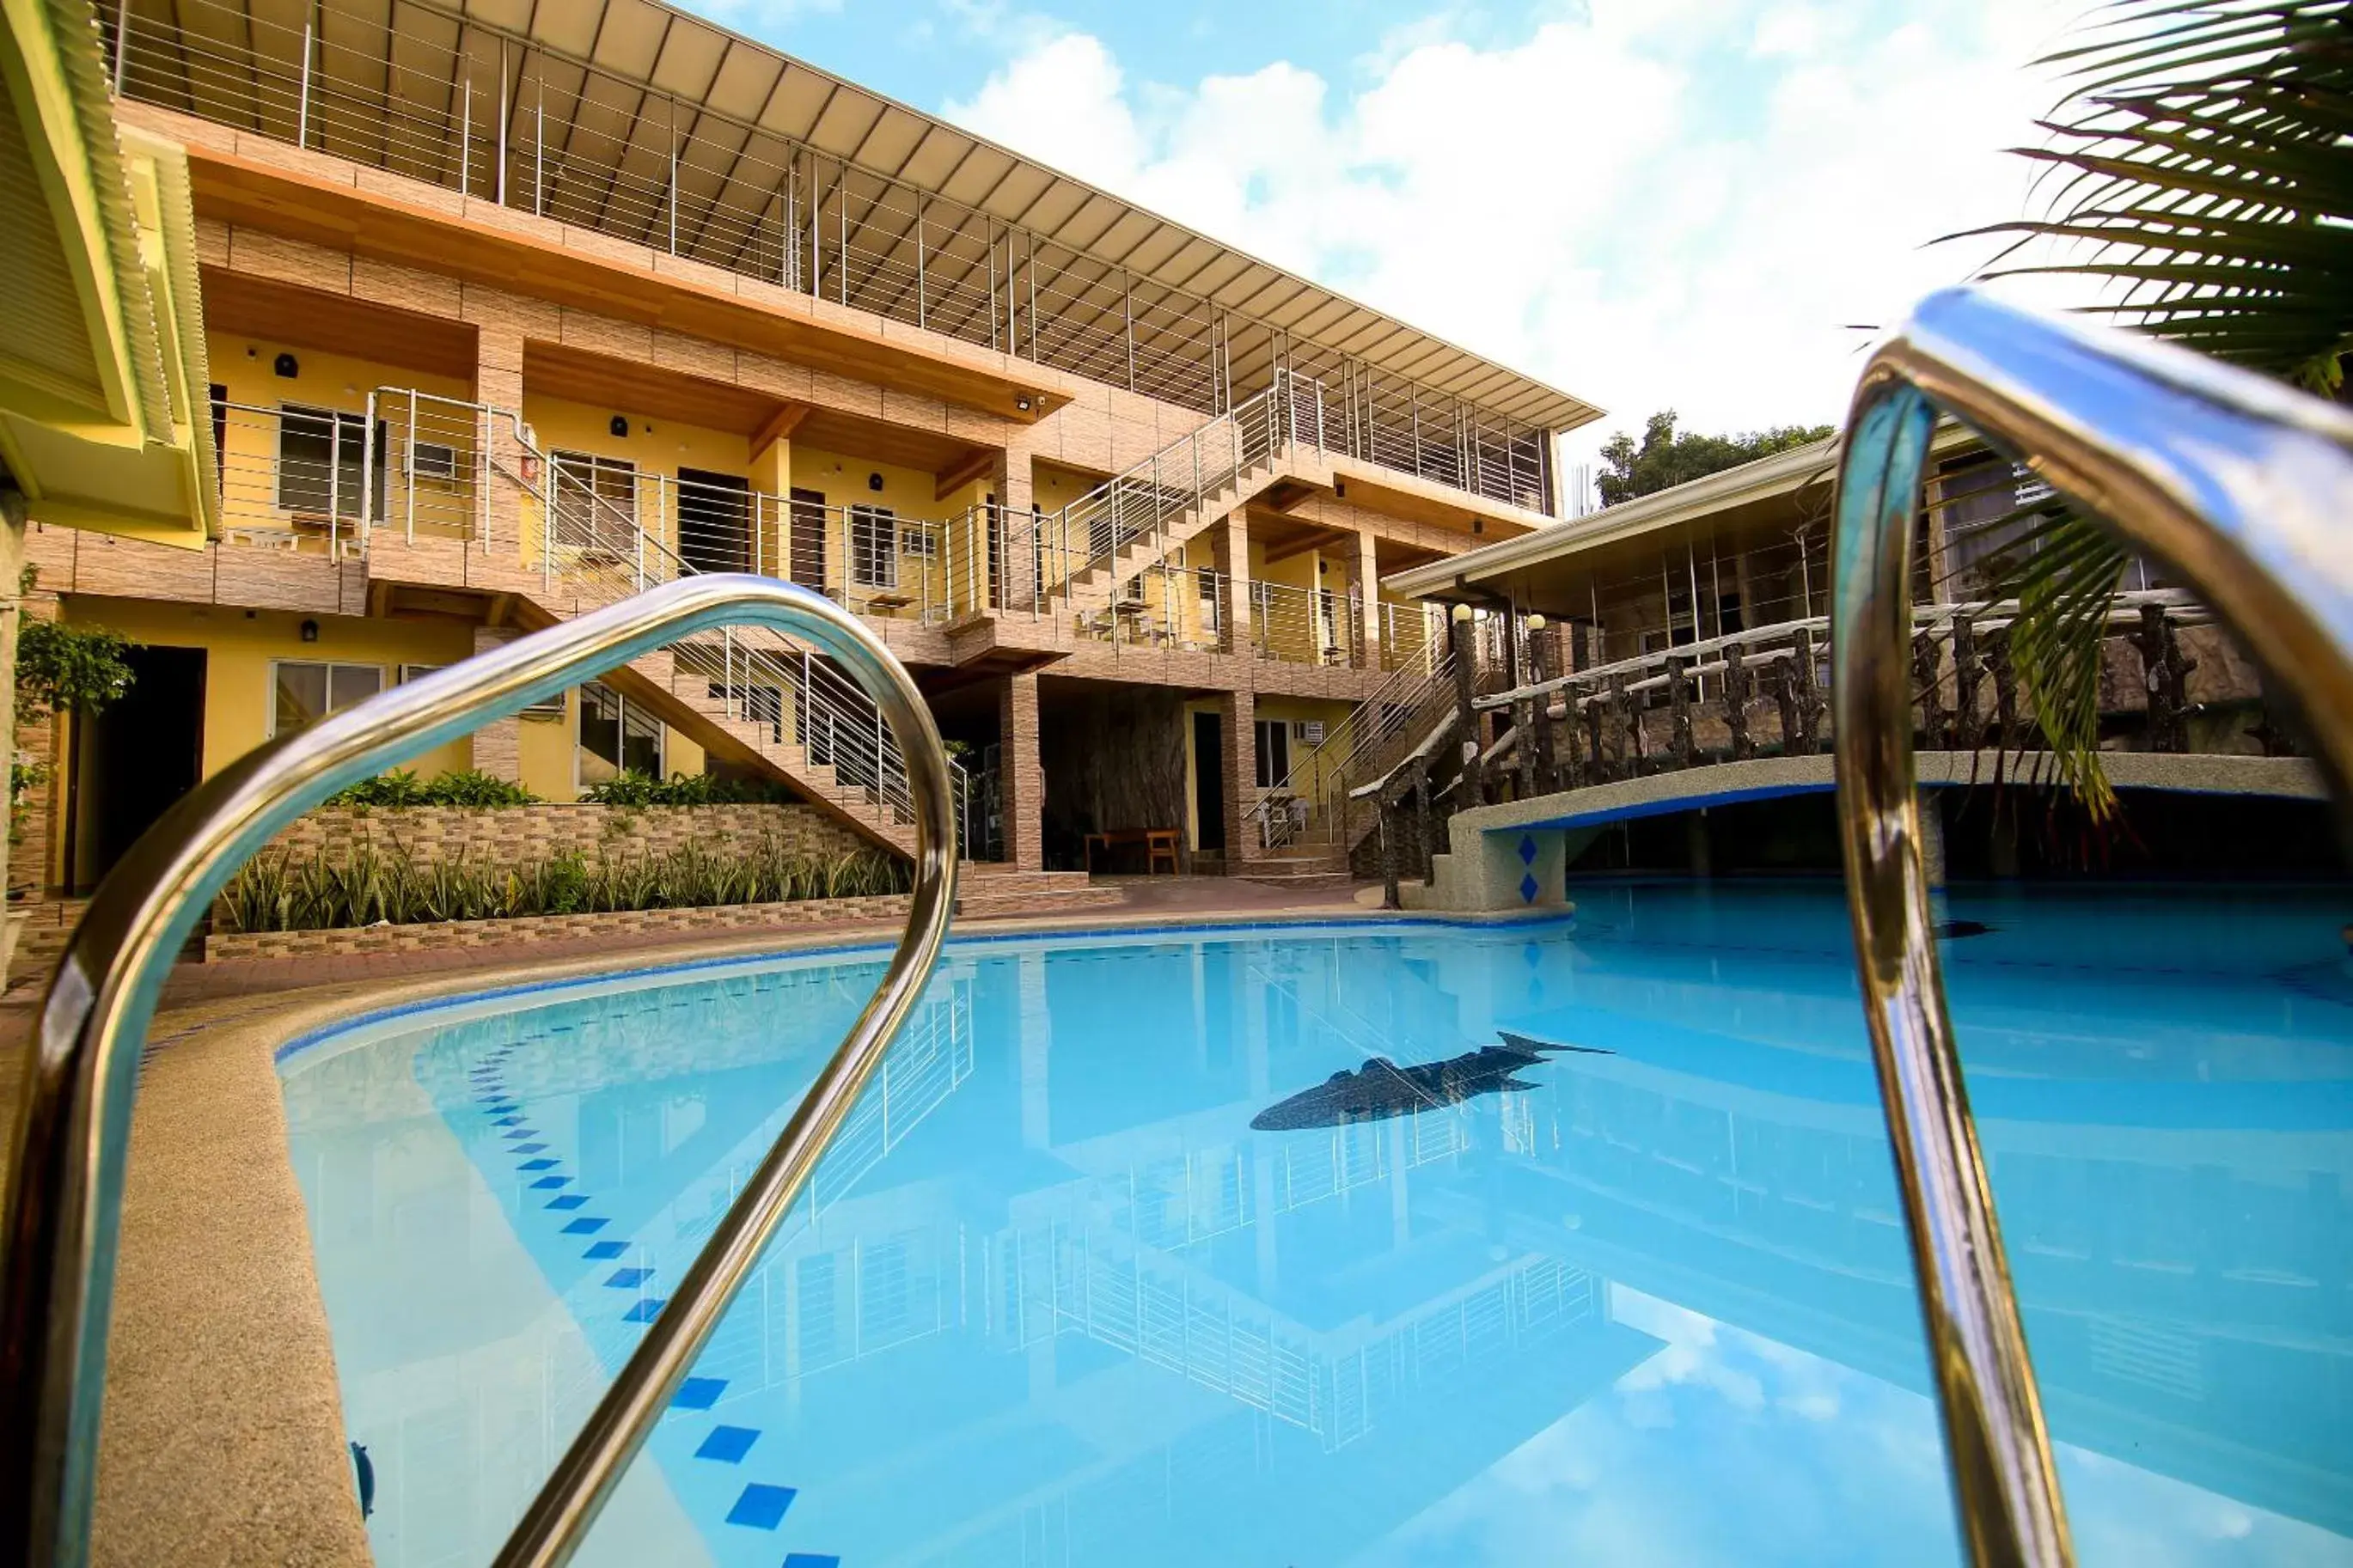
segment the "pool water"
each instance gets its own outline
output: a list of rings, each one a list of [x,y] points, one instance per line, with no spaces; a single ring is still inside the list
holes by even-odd
[[[1897,1203],[1835,887],[1626,885],[1582,890],[1577,918],[1498,927],[1363,924],[961,943],[592,1538],[584,1563],[994,1564],[1925,1563],[1958,1558]],[[2343,966],[2341,897],[2277,890],[1998,895],[1957,890],[1947,914],[1987,929],[1947,943],[1951,999],[2083,1562],[2092,1564],[2353,1563],[2353,982]],[[281,1066],[349,1430],[372,1459],[376,1560],[394,1568],[484,1563],[875,983],[871,952],[696,969],[412,1013],[299,1045]],[[1318,1120],[1314,1095],[1266,1131],[1252,1120],[1379,1057],[1406,1067],[1472,1056],[1505,1030],[1587,1049],[1433,1077],[1377,1120]]]

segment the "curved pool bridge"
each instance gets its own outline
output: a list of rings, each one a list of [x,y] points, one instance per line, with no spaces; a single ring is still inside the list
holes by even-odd
[[[2322,749],[2316,764],[2268,768],[2265,793],[2311,794],[2353,776],[2353,567],[2338,531],[2353,500],[2353,415],[2175,349],[2023,313],[1966,289],[1933,295],[1869,363],[1854,402],[1838,486],[1834,616],[1790,632],[1785,749],[1821,718],[1815,632],[1830,631],[1831,755],[1744,756],[1748,648],[1678,650],[1667,679],[1671,752],[1697,756],[1690,705],[1709,673],[1729,691],[1725,765],[1572,784],[1556,801],[1611,790],[1689,791],[1682,805],[1741,787],[1837,788],[1859,970],[1964,1537],[1976,1563],[2057,1565],[2073,1559],[2045,1425],[1942,994],[1916,789],[1952,766],[1915,768],[1917,617],[1910,600],[1912,532],[1930,431],[1941,410],[2012,449],[2056,489],[2186,575],[2271,678],[2298,700]],[[40,1005],[8,1178],[6,1258],[0,1299],[0,1552],[15,1563],[77,1564],[86,1561],[128,1133],[141,1053],[165,973],[200,913],[245,860],[291,818],[361,777],[681,637],[726,625],[765,626],[813,642],[846,668],[887,717],[905,753],[918,846],[910,922],[874,995],[723,1217],[499,1554],[502,1568],[567,1562],[850,1113],[938,963],[953,905],[956,859],[950,770],[936,731],[904,668],[856,618],[809,591],[753,575],[707,575],[670,582],[386,692],[252,753],[195,790],[137,845],[91,901]],[[1490,705],[1562,705],[1602,740],[1599,765],[1624,764],[1606,733],[1625,713],[1629,682],[1617,671],[1597,691],[1507,691]],[[2176,665],[2168,600],[2135,607],[2161,675]],[[1533,821],[1504,834],[1467,826],[1534,879]],[[1946,764],[1977,758],[1975,699],[1953,711]],[[1942,622],[1948,641],[1975,637],[1975,612]],[[2223,759],[2158,755],[2129,765],[2207,766]],[[1553,837],[1574,830],[1581,806],[1554,806]],[[1472,779],[1503,759],[1472,752],[1462,764]],[[1441,727],[1416,752],[1426,764],[1447,737]],[[1541,759],[1543,727],[1531,724],[1530,768]]]

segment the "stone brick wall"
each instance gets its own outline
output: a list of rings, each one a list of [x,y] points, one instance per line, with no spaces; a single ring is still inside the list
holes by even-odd
[[[792,804],[631,808],[583,805],[540,805],[484,810],[456,807],[324,807],[305,815],[272,842],[299,855],[355,842],[403,848],[420,861],[436,862],[459,856],[503,863],[522,863],[552,858],[567,848],[593,859],[600,850],[616,855],[661,854],[698,840],[712,848],[750,848],[769,834],[783,838],[793,853],[828,858],[872,847],[864,838],[812,807]]]

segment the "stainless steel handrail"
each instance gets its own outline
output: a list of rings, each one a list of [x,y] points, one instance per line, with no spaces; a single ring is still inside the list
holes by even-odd
[[[873,996],[515,1529],[500,1563],[553,1565],[565,1563],[803,1185],[933,972],[953,910],[957,859],[945,755],[930,715],[905,668],[852,614],[807,589],[758,576],[708,574],[674,581],[396,688],[249,753],[197,787],[142,837],[99,889],[72,936],[36,1018],[7,1181],[5,1274],[0,1272],[0,1561],[73,1566],[86,1561],[126,1148],[142,1045],[166,972],[201,912],[237,868],[304,809],[385,766],[693,632],[737,622],[770,626],[810,639],[857,676],[903,741],[917,816],[914,890],[906,931]]]
[[[2341,804],[2353,772],[2353,415],[2246,373],[2144,338],[2022,311],[1969,289],[1932,294],[1867,364],[1852,405],[1836,498],[1832,712],[1840,821],[1862,995],[1901,1186],[1962,1532],[1973,1563],[2057,1568],[2073,1561],[2064,1509],[1941,984],[1914,788],[1909,654],[1912,548],[1929,434],[1940,409],[2014,452],[2061,492],[2193,582],[2264,670],[2268,687],[2298,700]]]

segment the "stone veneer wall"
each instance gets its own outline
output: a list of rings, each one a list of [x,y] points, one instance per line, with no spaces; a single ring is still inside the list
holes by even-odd
[[[794,805],[620,807],[586,805],[541,805],[484,809],[459,807],[320,807],[280,832],[271,844],[301,855],[356,842],[402,849],[427,864],[459,856],[512,865],[550,858],[567,848],[592,859],[601,851],[619,855],[662,854],[695,841],[718,849],[749,848],[769,835],[782,838],[793,853],[827,858],[879,847],[812,806]]]

